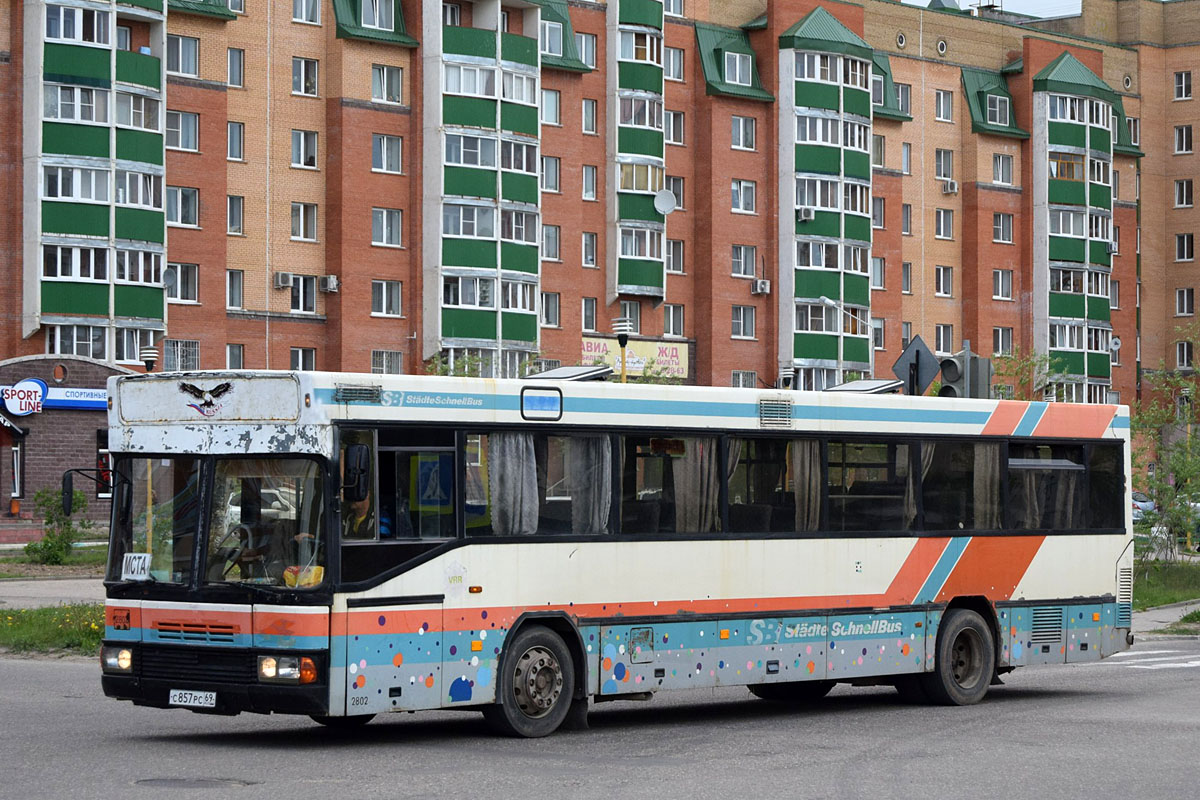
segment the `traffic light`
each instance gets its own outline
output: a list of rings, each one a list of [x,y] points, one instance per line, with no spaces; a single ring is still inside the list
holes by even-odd
[[[963,397],[986,398],[990,396],[990,389],[993,372],[991,360],[973,353],[968,348],[950,356],[942,358],[939,363],[942,382],[938,395],[944,397]]]

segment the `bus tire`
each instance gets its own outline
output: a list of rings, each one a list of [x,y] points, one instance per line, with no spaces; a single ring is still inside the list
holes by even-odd
[[[834,686],[835,681],[823,680],[810,680],[806,681],[760,684],[753,684],[748,686],[749,691],[760,699],[776,703],[799,704],[815,702],[825,697]]]
[[[573,661],[566,645],[556,633],[540,625],[521,628],[511,642],[506,644],[498,679],[496,702],[483,708],[484,718],[497,733],[514,737],[537,738],[546,736],[558,729],[567,716],[575,691],[575,678]]]
[[[921,674],[911,674],[898,677],[894,684],[902,702],[912,704],[928,704],[930,700],[929,696],[925,690]]]
[[[995,646],[990,627],[979,614],[972,610],[959,608],[948,611],[942,621],[937,639],[935,670],[921,675],[922,685],[932,702],[944,705],[967,705],[977,703],[986,695],[995,667]]]
[[[363,714],[365,715],[343,716],[334,716],[310,715],[310,718],[317,723],[332,730],[349,730],[358,728],[363,726],[370,722],[375,716],[375,714]]]

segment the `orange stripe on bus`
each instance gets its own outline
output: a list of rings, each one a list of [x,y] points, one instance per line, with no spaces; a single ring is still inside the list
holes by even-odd
[[[251,611],[208,611],[173,608],[166,609],[156,608],[142,608],[142,627],[152,628],[161,622],[232,626],[234,633],[249,633],[251,626]]]
[[[1025,413],[1029,406],[1029,402],[1000,400],[982,431],[982,435],[989,435],[1006,436],[1011,435]]]
[[[273,613],[255,612],[253,620],[253,630],[255,634],[287,637],[292,636],[302,636],[325,637],[330,634],[329,614],[305,614],[289,615],[285,613]]]
[[[1116,407],[1073,403],[1049,403],[1034,431],[1034,436],[1050,436],[1070,438],[1097,438],[1102,436],[1108,428],[1116,414]]]
[[[914,601],[949,542],[950,538],[919,538],[884,595],[884,604],[908,604]]]
[[[1023,577],[1044,540],[1045,536],[1014,536],[1010,537],[974,537],[968,544],[958,562],[935,599],[936,602],[947,602],[957,596],[976,595],[986,597],[993,602],[1010,599],[1017,585]]]
[[[141,627],[141,608],[132,606],[106,605],[105,610],[105,626],[111,626],[118,630],[136,629]]]

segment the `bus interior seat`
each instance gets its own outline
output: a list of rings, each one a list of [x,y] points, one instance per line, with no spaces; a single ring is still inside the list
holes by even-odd
[[[772,512],[772,506],[765,504],[730,504],[729,509],[729,519],[730,531],[751,533],[768,531],[771,522]]]
[[[660,502],[655,500],[635,500],[623,502],[622,511],[621,529],[623,533],[655,533],[659,532],[661,512]]]

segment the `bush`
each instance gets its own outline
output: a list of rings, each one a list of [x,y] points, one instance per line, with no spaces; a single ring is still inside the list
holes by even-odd
[[[28,543],[25,547],[25,553],[30,559],[39,564],[58,565],[62,564],[71,552],[73,544],[81,535],[91,529],[92,522],[85,520],[76,525],[72,518],[63,513],[62,504],[62,490],[46,488],[37,491],[34,497],[34,504],[43,520],[44,534],[41,540]],[[87,508],[86,494],[76,489],[73,493],[73,511],[84,512]]]

